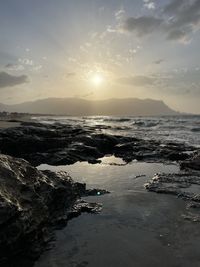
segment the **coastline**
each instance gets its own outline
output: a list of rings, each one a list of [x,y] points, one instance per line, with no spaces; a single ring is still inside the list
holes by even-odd
[[[101,132],[98,126],[84,127],[80,126],[56,124],[47,125],[42,123],[23,120],[20,125],[16,127],[15,122],[11,122],[10,128],[0,130],[0,149],[3,154],[11,155],[11,158],[1,155],[3,164],[7,159],[10,163],[6,165],[7,170],[5,173],[5,166],[1,165],[2,177],[4,183],[6,178],[5,174],[8,170],[13,168],[18,161],[15,157],[24,159],[29,161],[29,163],[22,161],[20,167],[28,178],[29,174],[23,166],[27,164],[37,178],[45,176],[48,180],[49,186],[55,179],[59,184],[63,176],[68,177],[67,173],[63,174],[47,172],[42,173],[33,167],[41,164],[58,165],[66,165],[73,164],[77,162],[87,162],[91,164],[101,165],[101,158],[107,155],[112,155],[123,160],[124,164],[112,163],[115,166],[126,166],[135,160],[142,162],[171,164],[175,162],[181,166],[183,173],[179,176],[178,185],[176,174],[172,174],[154,177],[149,182],[146,187],[149,191],[180,196],[187,202],[187,207],[191,209],[191,214],[184,219],[191,221],[198,221],[200,220],[192,211],[194,205],[198,210],[200,201],[195,192],[189,194],[183,193],[186,189],[198,184],[200,177],[198,166],[200,161],[199,153],[197,148],[181,143],[169,142],[164,143],[154,140],[144,140],[139,138],[105,134]],[[65,226],[69,218],[75,217],[85,211],[95,213],[101,211],[101,205],[94,203],[81,202],[74,206],[73,212],[68,215],[62,213],[65,200],[57,201],[57,209],[61,211],[60,220],[57,220],[56,224]],[[75,182],[70,182],[73,189],[71,194],[75,194],[73,203],[82,196],[102,194],[109,192],[99,189],[86,192],[85,184],[78,183],[79,187],[79,193],[77,193],[77,187],[74,188]],[[9,185],[5,192],[12,198],[17,199],[17,203],[21,202],[19,195],[15,196]],[[9,198],[3,194],[1,204],[3,208],[9,199]],[[36,258],[42,253],[44,243],[41,241],[41,247],[37,247],[38,252]],[[43,221],[47,225],[52,225],[52,217],[47,215],[48,219]],[[65,196],[69,196],[68,187],[62,184]],[[13,181],[18,180],[17,168],[12,169],[16,176]],[[27,203],[27,189],[22,191],[25,197]],[[5,207],[4,212],[9,217],[9,209]],[[185,172],[191,174],[190,178],[185,179]],[[30,205],[30,211],[34,211],[34,203]],[[48,206],[54,212],[51,201]],[[45,190],[48,192],[52,191],[51,186]],[[58,193],[55,193],[53,189],[52,193],[56,198]],[[35,220],[33,212],[30,221]],[[32,203],[32,194],[31,192],[29,202]],[[39,190],[42,190],[42,198],[44,193],[39,184]],[[15,207],[15,212],[18,207],[12,200]],[[180,188],[183,189],[182,195],[180,195]],[[14,221],[14,225],[16,223],[20,225],[19,221]],[[12,225],[7,224],[7,230]],[[9,234],[5,240],[10,240]],[[21,193],[21,186],[18,188]],[[73,205],[69,205],[71,210]],[[31,257],[35,255],[35,250]],[[63,193],[61,198],[64,199]],[[4,218],[2,223],[5,224]],[[70,209],[68,207],[65,212]]]

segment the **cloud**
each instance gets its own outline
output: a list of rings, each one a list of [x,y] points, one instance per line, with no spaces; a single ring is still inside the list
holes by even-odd
[[[33,66],[34,64],[33,60],[32,59],[24,58],[19,58],[18,61],[22,64],[30,66]]]
[[[157,18],[152,16],[142,16],[140,17],[131,17],[127,18],[122,26],[123,30],[131,32],[136,32],[138,36],[143,36],[151,33],[155,31],[160,28],[160,26],[163,21],[161,18]]]
[[[69,62],[76,63],[77,61],[77,59],[72,57],[69,57],[68,60]]]
[[[25,69],[23,65],[19,64],[7,63],[9,64],[5,65],[5,68],[11,71],[21,71]]]
[[[177,69],[164,74],[165,73],[160,73],[160,75],[154,75],[157,80],[156,84],[158,87],[160,91],[176,95],[180,95],[185,94],[192,96],[198,96],[199,98],[200,92],[200,74],[199,70],[195,69],[191,69],[184,68],[180,69]]]
[[[25,68],[30,71],[39,71],[44,67],[40,64],[36,65],[37,64],[34,64],[32,60],[24,59],[19,59],[20,64],[16,63],[9,63],[5,65],[5,69],[9,71],[21,71],[25,70]]]
[[[150,0],[143,0],[144,4],[144,7],[148,9],[153,10],[156,8],[155,2],[154,2]]]
[[[200,0],[172,0],[168,5],[164,6],[162,13],[158,17],[153,15],[149,16],[129,17],[124,20],[121,26],[123,31],[134,32],[139,36],[144,36],[150,34],[154,32],[160,32],[165,35],[167,40],[177,40],[182,42],[186,42],[190,39],[191,35],[200,29]],[[144,5],[153,7],[152,1],[148,0],[144,0]]]
[[[36,65],[34,66],[33,66],[31,70],[34,71],[39,71],[44,67],[41,65]]]
[[[166,28],[167,34],[167,38],[170,40],[185,40],[189,38],[189,35],[200,29],[200,0],[190,1],[181,0],[183,1],[175,0],[173,0],[169,5],[165,7],[164,13],[166,14],[171,12],[173,16],[169,21]]]
[[[76,76],[76,73],[74,72],[69,72],[65,74],[65,77],[68,78],[72,78]]]
[[[187,33],[185,31],[178,29],[173,29],[175,30],[170,30],[167,36],[167,39],[170,40],[177,40],[182,41],[186,43],[188,42],[186,41],[190,39],[187,38]]]
[[[11,75],[5,72],[0,72],[0,88],[10,87],[14,86],[28,82],[28,77],[26,75],[16,76]]]
[[[120,20],[124,18],[125,14],[125,10],[123,8],[119,10],[115,13],[115,18],[118,20]]]
[[[168,94],[177,95],[182,95],[182,94],[194,97],[200,95],[200,70],[197,68],[188,70],[187,68],[178,69],[173,71],[166,72],[154,73],[144,76],[143,75],[129,76],[122,77],[116,80],[117,83],[124,85],[135,87],[140,87],[146,90],[148,87],[148,92],[159,94],[170,95]]]
[[[164,62],[166,60],[162,59],[157,59],[159,60],[155,60],[153,63],[157,65],[158,65]]]
[[[176,14],[182,10],[183,6],[185,6],[188,2],[188,0],[174,0],[172,1],[168,4],[165,6],[163,11],[164,13],[172,15],[172,14]]]
[[[127,85],[138,86],[150,86],[154,84],[155,84],[156,80],[154,77],[139,75],[135,75],[137,76],[130,76],[122,77],[118,79],[117,80],[118,83]]]

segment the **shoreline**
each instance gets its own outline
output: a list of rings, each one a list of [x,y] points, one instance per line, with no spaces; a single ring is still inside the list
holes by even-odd
[[[166,174],[166,180],[162,176],[152,179],[146,187],[150,191],[161,193],[180,195],[179,187],[184,189],[200,183],[200,168],[199,170],[200,157],[197,148],[180,143],[172,142],[163,142],[152,140],[144,140],[139,138],[105,134],[101,132],[98,127],[84,127],[58,124],[48,125],[28,120],[30,121],[21,121],[20,126],[15,126],[15,122],[11,122],[12,126],[0,130],[0,152],[8,156],[0,155],[2,158],[0,169],[2,173],[3,185],[9,187],[4,188],[2,192],[7,192],[6,195],[1,195],[1,206],[4,207],[4,216],[13,216],[24,204],[29,203],[31,212],[34,211],[33,194],[28,184],[25,190],[20,187],[17,182],[16,189],[23,194],[16,195],[11,186],[6,184],[6,176],[9,177],[9,169],[13,169],[13,173],[17,176],[10,176],[13,182],[18,180],[21,174],[17,170],[22,169],[25,177],[29,177],[29,170],[37,178],[42,179],[37,186],[42,198],[46,197],[41,186],[43,186],[43,180],[48,180],[48,188],[44,190],[49,193],[51,192],[57,198],[58,196],[55,190],[52,191],[51,184],[56,180],[56,187],[64,178],[62,177],[68,177],[66,173],[61,174],[49,172],[41,172],[32,166],[43,164],[47,164],[56,166],[73,164],[77,162],[87,162],[93,164],[102,164],[99,159],[108,155],[112,155],[123,160],[127,165],[136,159],[139,162],[164,163],[168,163],[178,162],[184,173],[180,176],[178,187],[176,175],[171,174],[170,180]],[[99,212],[101,208],[98,203],[94,203],[80,202],[69,217],[61,215],[58,216],[65,226],[68,218],[80,215],[82,211],[91,212]],[[109,192],[99,189],[86,192],[85,185],[74,183],[70,179],[72,188],[71,195],[74,191],[74,200],[84,195],[97,195],[97,193],[103,194]],[[200,208],[200,198],[195,197],[195,193],[191,192],[182,198],[187,200],[190,207]],[[62,184],[61,189],[67,198],[69,193],[66,185]],[[62,200],[62,206],[58,200],[57,209],[62,211],[66,202]],[[184,178],[185,171],[192,174],[195,170],[195,174],[189,179]],[[191,216],[185,219],[198,222],[198,218]],[[51,201],[47,206],[54,213],[55,211]],[[8,194],[11,200],[14,210],[10,210]],[[52,224],[52,217],[47,216],[49,221],[47,224]],[[22,227],[22,222],[14,221],[19,227]],[[31,221],[36,219],[34,212],[31,216]],[[74,186],[75,184],[79,185],[78,194]],[[29,161],[28,163],[16,158],[22,158]],[[5,225],[5,219],[0,215],[0,218]],[[37,247],[39,255],[43,249]],[[23,221],[22,216],[20,211],[19,218]],[[28,190],[29,199],[27,203],[27,190]],[[12,227],[13,222],[5,227]],[[27,178],[23,178],[26,184],[28,182]],[[10,239],[8,234],[5,240]],[[161,186],[163,181],[165,188]],[[37,230],[34,239],[38,235]],[[32,186],[36,183],[34,179]],[[23,209],[26,215],[26,208]],[[15,203],[24,203],[19,205]],[[21,198],[25,197],[22,202]],[[169,186],[165,186],[167,182]],[[7,160],[7,165],[4,164]],[[174,188],[171,187],[175,184]],[[62,198],[64,197],[62,192]],[[4,243],[3,247],[6,247]]]

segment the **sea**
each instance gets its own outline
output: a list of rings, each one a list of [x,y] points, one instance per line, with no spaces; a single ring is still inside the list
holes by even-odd
[[[84,198],[86,201],[102,203],[104,209],[98,214],[84,214],[68,222],[67,227],[55,231],[54,239],[50,242],[48,248],[35,263],[33,267],[148,267],[195,267],[200,266],[199,246],[200,242],[200,224],[184,220],[183,216],[190,212],[183,200],[171,195],[159,194],[146,191],[144,185],[157,173],[177,173],[182,172],[176,162],[168,164],[139,162],[135,161],[125,165],[121,159],[108,155],[101,159],[101,164],[90,164],[86,162],[78,162],[72,165],[54,166],[43,164],[38,166],[38,170],[67,171],[75,181],[86,183],[87,188],[100,188],[108,190],[110,194]],[[200,116],[156,117],[120,117],[106,116],[78,117],[56,116],[43,116],[33,118],[40,122],[48,124],[59,123],[66,125],[88,126],[106,133],[137,137],[147,139],[158,139],[164,142],[172,141],[181,142],[198,147],[200,146]]]
[[[117,135],[131,136],[146,139],[154,139],[164,141],[168,141],[183,142],[187,144],[192,145],[199,147],[200,145],[200,115],[189,115],[185,116],[171,116],[149,117],[134,117],[130,116],[126,117],[106,116],[85,116],[81,117],[63,116],[45,116],[33,117],[33,119],[41,122],[47,124],[59,123],[69,125],[74,125],[94,127],[94,129],[98,129],[105,133]]]

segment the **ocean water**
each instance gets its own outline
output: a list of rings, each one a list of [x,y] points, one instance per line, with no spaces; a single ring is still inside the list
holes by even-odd
[[[133,136],[146,139],[154,139],[164,141],[169,141],[184,142],[188,144],[200,147],[200,114],[195,116],[182,116],[148,117],[125,117],[103,116],[76,117],[66,116],[49,116],[33,117],[34,119],[44,123],[51,124],[56,123],[94,127],[94,129],[98,129],[106,133],[113,134],[118,134],[128,136]]]

